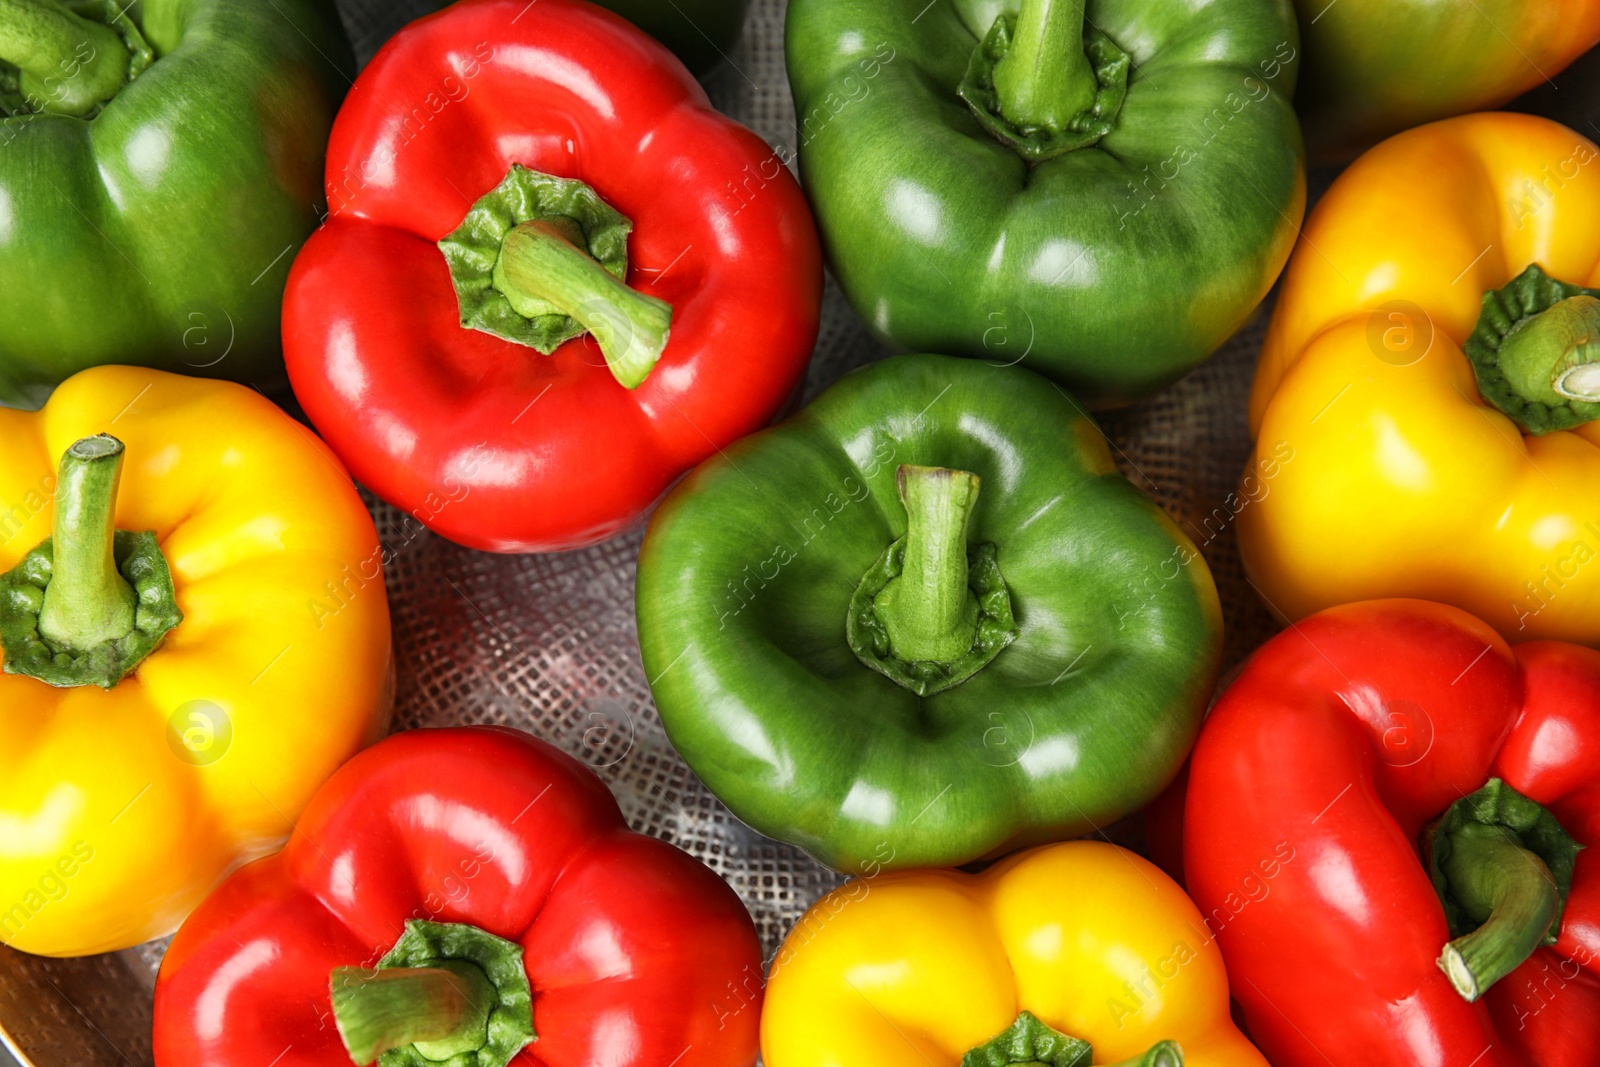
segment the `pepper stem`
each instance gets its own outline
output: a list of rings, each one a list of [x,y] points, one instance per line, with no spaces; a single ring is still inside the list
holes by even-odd
[[[1084,48],[1084,0],[1022,0],[1009,51],[994,67],[994,87],[1002,115],[1019,128],[1045,128],[1057,134],[1067,130],[1072,119],[1093,107],[1099,87],[1094,70]]]
[[[79,16],[53,0],[0,0],[0,58],[21,70],[21,90],[30,103],[41,111],[70,116],[85,116],[115,96],[129,78],[132,54],[120,35],[110,27]]]
[[[641,385],[663,353],[670,331],[672,311],[670,304],[630,289],[574,241],[573,227],[548,218],[521,223],[506,234],[494,273],[495,288],[504,293],[514,308],[532,307],[546,314],[562,314],[576,321],[595,337],[617,381],[630,390]]]
[[[1479,320],[1461,347],[1473,368],[1480,396],[1518,424],[1525,433],[1536,435],[1571,430],[1600,419],[1600,293],[1600,289],[1587,289],[1552,278],[1535,262],[1501,288],[1484,293]]]
[[[1453,835],[1450,852],[1439,864],[1453,896],[1481,927],[1447,944],[1438,962],[1460,995],[1470,1002],[1526,960],[1546,938],[1562,909],[1562,893],[1544,859],[1522,847],[1514,833],[1502,826],[1468,823]]]
[[[1176,1042],[1162,1041],[1141,1055],[1107,1066],[1110,1067],[1184,1067],[1185,1061],[1181,1048]]]
[[[119,572],[114,556],[115,505],[124,455],[123,443],[108,435],[97,435],[77,441],[62,455],[54,514],[52,577],[44,593],[38,620],[38,634],[63,651],[80,652],[124,638],[134,630],[137,600],[134,590]]]
[[[461,961],[442,961],[431,967],[371,969],[349,967],[336,968],[331,975],[331,996],[336,1026],[353,1062],[363,1067],[374,1062],[384,1052],[412,1045],[428,1060],[447,1060],[452,1056],[481,1049],[487,1042],[488,1020],[498,1001],[496,989],[479,966]]]
[[[1093,1062],[1093,1049],[1089,1043],[1054,1029],[1024,1009],[1012,1024],[993,1038],[969,1051],[962,1058],[961,1067],[1086,1067]],[[1162,1041],[1138,1056],[1111,1064],[1107,1067],[1184,1067],[1185,1060],[1180,1046],[1174,1041]]]
[[[1496,777],[1477,791],[1456,801],[1426,832],[1422,842],[1431,880],[1438,893],[1453,941],[1446,945],[1438,963],[1459,993],[1470,1002],[1528,958],[1539,944],[1555,944],[1581,846],[1561,825],[1552,812]]]
[[[969,586],[968,527],[979,496],[980,478],[971,472],[941,468],[904,465],[898,468],[897,486],[908,517],[902,573],[876,597],[875,608],[887,631],[893,652],[900,660],[951,663],[970,652],[977,634],[979,605]]]
[[[1526,399],[1553,404],[1571,400],[1593,403],[1600,402],[1600,300],[1586,294],[1566,298],[1530,319],[1505,338],[1499,351],[1500,367],[1508,384]]]
[[[362,1067],[390,1051],[407,1050],[389,1059],[402,1063],[470,1063],[478,1067],[506,1067],[536,1036],[533,1025],[532,995],[520,945],[472,926],[411,919],[394,947],[372,968],[338,967],[330,973],[330,993],[336,1026],[353,1062]]]

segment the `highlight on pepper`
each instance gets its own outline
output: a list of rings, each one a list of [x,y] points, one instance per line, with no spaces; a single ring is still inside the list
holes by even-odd
[[[1258,481],[1278,448],[1291,448],[1296,459],[1273,479],[1271,493],[1239,517],[1239,547],[1249,578],[1273,613],[1288,622],[1349,601],[1404,595],[1454,604],[1486,620],[1510,641],[1553,639],[1600,645],[1600,395],[1600,273],[1595,266],[1600,239],[1600,150],[1586,136],[1544,119],[1512,114],[1476,114],[1442,121],[1397,135],[1366,153],[1337,179],[1313,212],[1285,277],[1257,368],[1249,411],[1254,447],[1244,478]]]
[[[928,1062],[977,1067],[1043,1064],[1052,1067],[1266,1067],[1267,1062],[1229,1019],[1229,982],[1220,953],[1200,913],[1175,883],[1146,859],[1103,841],[1073,841],[1019,852],[976,874],[939,870],[887,872],[847,883],[822,898],[796,923],[774,960],[760,1032],[764,1062],[774,1067],[903,1067]]]
[[[315,228],[325,206],[320,190],[330,127],[356,67],[336,5],[330,0],[5,0],[0,5],[0,324],[0,404],[37,409],[60,383],[81,370],[113,362],[233,380],[271,391],[285,384],[281,324],[282,290],[296,251]]]
[[[158,1067],[258,1067],[267,1042],[316,1067],[506,1066],[514,1061],[573,1067],[602,1063],[631,1067],[752,1067],[757,1057],[763,959],[754,924],[739,897],[709,868],[671,844],[630,831],[613,796],[592,769],[540,739],[507,727],[408,730],[381,741],[340,768],[312,798],[285,850],[236,872],[184,923],[163,960],[155,991],[154,1059]],[[743,992],[740,1011],[722,1006],[735,989]]]
[[[1442,1061],[1482,1059],[1547,1066],[1583,1062],[1600,1034],[1600,871],[1593,848],[1600,823],[1600,651],[1550,640],[1508,645],[1484,622],[1452,606],[1393,598],[1345,605],[1313,615],[1263,645],[1217,701],[1192,756],[1186,798],[1183,860],[1187,886],[1221,947],[1248,1030],[1276,1067],[1312,1067],[1340,1048],[1364,1059],[1404,1062],[1415,1057],[1415,1034],[1425,1033]],[[1265,884],[1254,872],[1287,847],[1294,862],[1275,864]],[[1424,721],[1427,744],[1414,747],[1406,735]],[[1396,1003],[1407,1005],[1404,1026],[1392,1023]]]
[[[1213,577],[1196,548],[1162,511],[1118,473],[1101,432],[1067,393],[1027,370],[944,356],[910,355],[882,359],[843,378],[791,419],[731,447],[699,467],[655,511],[641,551],[636,596],[642,661],[667,734],[688,764],[739,819],[845,873],[961,864],[995,858],[1026,845],[1087,834],[1145,806],[1174,778],[1199,725],[1221,658],[1221,619]]]
[[[378,533],[355,488],[324,447],[266,398],[242,386],[132,367],[99,367],[70,377],[38,413],[0,409],[0,512],[6,519],[0,566],[0,942],[26,953],[70,957],[120,950],[169,934],[229,870],[278,848],[310,795],[334,769],[387,729],[393,697],[391,636]],[[313,606],[353,569],[369,569],[374,580],[333,613]]]
[[[581,0],[475,0],[453,4],[402,29],[361,73],[332,133],[328,172],[329,216],[297,259],[285,295],[282,336],[294,394],[317,429],[362,484],[430,529],[471,549],[510,553],[562,551],[606,541],[637,521],[685,470],[770,421],[803,377],[817,339],[822,291],[821,249],[804,193],[761,138],[715,110],[684,65],[623,19]],[[416,102],[470,71],[471,88],[429,118],[424,136],[393,137],[412,123]],[[763,174],[761,194],[730,213],[725,193],[753,173]]]

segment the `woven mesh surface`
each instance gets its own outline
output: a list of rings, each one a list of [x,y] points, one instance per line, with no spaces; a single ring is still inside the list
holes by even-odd
[[[672,842],[704,860],[733,886],[752,910],[769,956],[802,910],[841,880],[792,847],[761,838],[737,821],[705,788],[669,746],[651,699],[638,654],[632,599],[641,528],[588,550],[558,555],[501,557],[464,550],[428,533],[398,511],[369,498],[381,537],[396,555],[387,577],[400,668],[397,728],[495,722],[528,729],[587,761],[608,781],[633,827]],[[1275,628],[1240,568],[1229,502],[1249,447],[1244,413],[1250,375],[1266,322],[1264,309],[1213,361],[1155,399],[1101,419],[1123,472],[1161,504],[1200,546],[1218,580],[1227,622],[1227,661],[1233,664]],[[43,961],[0,950],[0,1024],[37,1067],[147,1064],[150,1060],[150,990],[163,946],[76,961]],[[793,110],[783,65],[783,0],[757,0],[744,39],[708,86],[715,103],[776,145],[795,145]],[[883,355],[830,280],[819,348],[807,383],[812,396],[848,370]],[[341,0],[358,58],[364,63],[399,26],[431,9],[429,0]]]

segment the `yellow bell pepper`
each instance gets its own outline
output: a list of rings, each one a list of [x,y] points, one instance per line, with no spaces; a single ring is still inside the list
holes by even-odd
[[[1142,857],[1107,843],[1076,840],[1019,853],[975,876],[952,871],[896,872],[853,881],[821,899],[791,931],[779,953],[768,985],[760,1033],[766,1067],[999,1067],[1016,1063],[1066,1065],[1120,1063],[1157,1067],[1266,1067],[1266,1062],[1231,1022],[1227,979],[1221,954],[1197,909],[1168,877]]]
[[[1456,605],[1487,620],[1511,640],[1558,639],[1600,646],[1600,420],[1600,302],[1580,288],[1600,285],[1600,150],[1586,138],[1548,120],[1513,114],[1475,114],[1432,124],[1395,136],[1364,155],[1336,181],[1311,215],[1288,271],[1258,367],[1249,413],[1255,445],[1240,495],[1239,538],[1248,575],[1277,615],[1292,621],[1339,603],[1412,596]]]
[[[120,949],[170,932],[231,868],[275,849],[322,780],[386,728],[392,701],[392,652],[380,546],[370,517],[340,464],[315,437],[247,387],[142,369],[105,366],[69,378],[40,412],[0,411],[0,629],[6,656],[0,682],[0,942],[33,953],[68,956]]]

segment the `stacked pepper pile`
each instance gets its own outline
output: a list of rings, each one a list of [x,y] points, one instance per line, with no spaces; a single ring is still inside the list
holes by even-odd
[[[323,0],[0,0],[0,403],[0,795],[0,942],[52,957],[114,951],[173,933],[153,996],[159,1066],[670,1067],[977,1067],[1423,1065],[1579,1067],[1600,1056],[1600,717],[1600,325],[1600,148],[1550,119],[1473,111],[1501,104],[1600,40],[1600,2],[1291,5],[1288,0],[790,0],[787,45],[805,191],[780,152],[713,109],[696,78],[732,51],[747,4],[462,0],[401,30],[356,77],[335,9]],[[595,545],[647,520],[635,590],[641,663],[676,751],[738,819],[854,878],[818,901],[765,961],[747,906],[707,865],[629,827],[602,780],[543,739],[489,724],[387,734],[396,684],[381,544],[355,482],[440,535],[477,551],[544,552]],[[1251,403],[1238,544],[1253,587],[1285,625],[1223,688],[1222,602],[1201,550],[1118,470],[1089,409],[1133,404],[1183,377],[1257,313],[1282,274]],[[824,258],[859,316],[899,354],[850,374],[790,417],[818,337]],[[1317,159],[1342,159],[1392,132],[1335,179],[1308,219],[1302,120]]]

